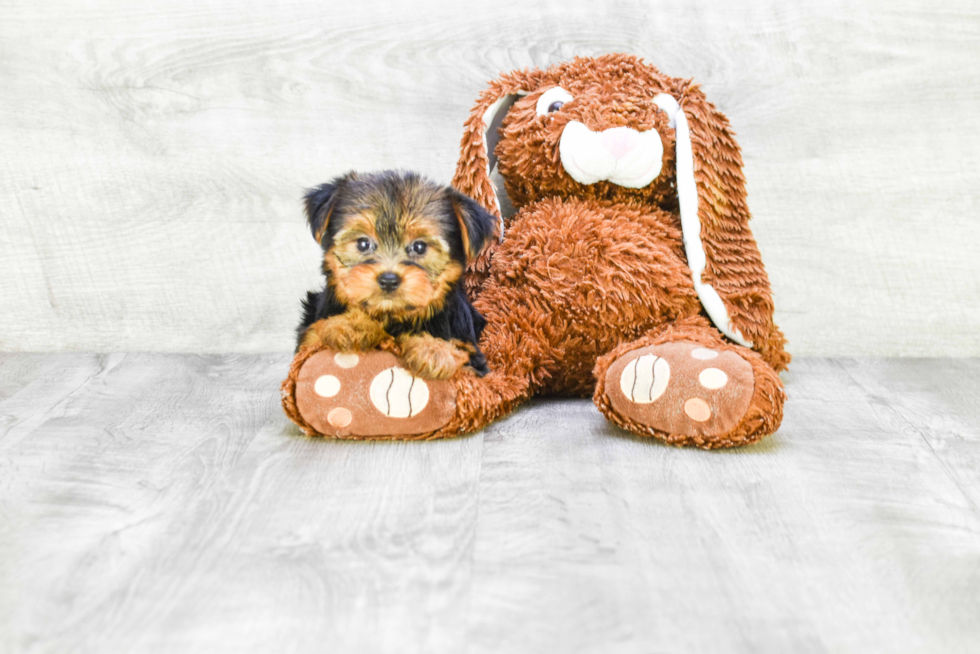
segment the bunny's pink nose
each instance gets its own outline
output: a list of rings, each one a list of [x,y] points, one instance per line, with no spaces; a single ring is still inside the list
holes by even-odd
[[[610,154],[617,160],[621,158],[631,151],[636,145],[639,139],[639,133],[632,129],[627,127],[619,127],[605,130],[600,135],[601,143]]]

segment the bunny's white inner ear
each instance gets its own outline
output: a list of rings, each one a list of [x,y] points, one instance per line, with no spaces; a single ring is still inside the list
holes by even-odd
[[[492,171],[496,164],[497,160],[495,148],[500,139],[499,129],[510,107],[521,97],[527,95],[527,91],[519,91],[515,93],[507,94],[499,98],[487,108],[483,116],[483,145],[487,158],[487,178],[494,187],[494,195],[493,200],[501,221],[500,238],[503,239],[504,231],[504,221],[497,190],[491,176]]]
[[[667,114],[670,120],[669,125],[675,129],[676,149],[676,180],[683,240],[694,287],[701,303],[711,320],[722,333],[735,342],[751,349],[752,345],[732,323],[724,303],[718,293],[711,285],[702,282],[701,277],[706,265],[706,256],[701,238],[701,227],[698,211],[698,196],[694,172],[694,164],[689,127],[686,118],[676,99],[667,94],[659,94],[654,99],[654,103]]]

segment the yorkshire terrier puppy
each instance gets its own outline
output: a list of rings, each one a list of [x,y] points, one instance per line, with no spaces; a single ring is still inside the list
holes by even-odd
[[[451,188],[438,185],[414,173],[388,171],[370,174],[350,173],[309,191],[305,197],[307,217],[313,236],[323,249],[322,269],[327,281],[322,291],[307,293],[296,348],[322,345],[343,352],[371,350],[391,336],[398,344],[405,367],[418,376],[433,379],[449,379],[462,365],[468,365],[481,376],[489,371],[477,341],[487,321],[470,303],[460,282],[468,261],[478,254],[491,236],[496,219],[472,199]]]

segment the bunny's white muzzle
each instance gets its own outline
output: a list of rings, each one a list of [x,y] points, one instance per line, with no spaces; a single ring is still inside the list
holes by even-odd
[[[654,129],[641,132],[627,127],[617,127],[594,133],[580,121],[571,121],[564,127],[559,144],[561,161],[565,170],[575,181],[586,185],[604,181],[628,188],[641,188],[647,186],[659,175],[662,166],[663,146],[659,133]]]

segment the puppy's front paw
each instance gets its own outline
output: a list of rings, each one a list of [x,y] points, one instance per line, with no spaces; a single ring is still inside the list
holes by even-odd
[[[407,369],[417,376],[429,379],[442,380],[448,379],[469,361],[470,353],[450,341],[436,338],[428,334],[404,335],[396,339],[401,348],[401,358]]]
[[[364,351],[373,349],[379,345],[386,335],[383,325],[363,312],[352,310],[343,314],[315,322],[308,329],[303,338],[302,347],[332,348],[341,352]]]

